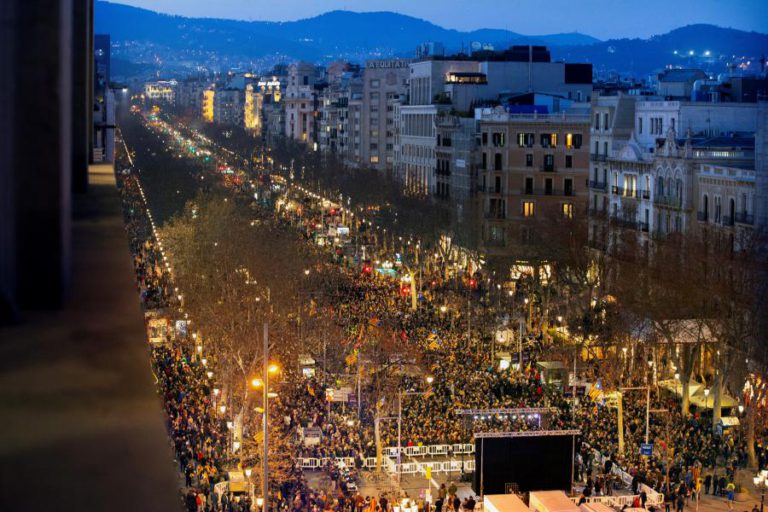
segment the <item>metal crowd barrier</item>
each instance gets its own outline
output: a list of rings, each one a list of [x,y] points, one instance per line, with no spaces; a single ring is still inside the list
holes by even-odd
[[[449,472],[458,472],[462,470],[462,464],[465,471],[474,471],[475,459],[468,459],[464,461],[458,460],[420,462],[401,462],[399,474],[426,474],[426,468],[430,466],[433,473]],[[455,444],[453,445],[428,445],[403,447],[402,452],[405,457],[414,457],[470,455],[474,453],[474,444]],[[302,469],[313,470],[319,470],[326,466],[330,460],[349,466],[355,466],[355,459],[351,457],[341,457],[331,458],[326,457],[322,458],[300,458],[296,460]],[[398,451],[397,447],[386,447],[383,451],[382,465],[386,471],[392,474],[398,473],[398,467],[396,461]],[[376,467],[376,457],[365,457],[362,466],[367,469]]]

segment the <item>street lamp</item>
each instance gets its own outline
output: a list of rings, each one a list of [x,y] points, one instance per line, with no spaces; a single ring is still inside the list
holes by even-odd
[[[705,400],[705,411],[708,407],[708,397],[710,393],[710,389],[709,388],[705,388],[704,390]]]
[[[434,381],[434,377],[433,376],[429,376],[427,377],[426,378],[426,382],[431,385]]]
[[[768,486],[768,470],[762,470],[753,477],[754,486],[761,488],[761,499],[760,512],[763,512],[764,508],[765,491]]]
[[[264,503],[264,498],[262,497],[257,497],[256,500],[256,504],[259,509],[260,509],[263,507]]]

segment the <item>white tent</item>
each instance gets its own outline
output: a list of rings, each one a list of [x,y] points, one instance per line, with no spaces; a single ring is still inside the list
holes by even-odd
[[[513,494],[505,494],[501,495],[488,495],[484,496],[484,502],[483,507],[486,512],[530,512],[530,510],[520,498]]]
[[[529,508],[536,512],[581,512],[578,506],[562,491],[532,491],[529,496]]]
[[[700,408],[712,409],[714,405],[714,395],[711,391],[707,397],[704,392],[704,388],[701,384],[698,389],[690,394],[690,402],[697,407]],[[723,392],[721,399],[721,407],[726,408],[731,408],[737,406],[738,404],[737,400]]]

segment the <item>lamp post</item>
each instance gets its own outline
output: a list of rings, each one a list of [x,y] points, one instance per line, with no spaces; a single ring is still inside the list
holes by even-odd
[[[757,473],[753,480],[755,486],[760,488],[761,492],[760,512],[764,512],[764,503],[766,487],[768,487],[768,470],[762,470]]]
[[[254,388],[262,388],[263,404],[263,461],[262,476],[263,510],[268,511],[268,419],[269,407],[268,400],[270,396],[269,389],[269,374],[277,374],[280,370],[276,364],[269,364],[268,333],[268,324],[264,322],[263,339],[263,354],[262,379],[256,378],[252,379],[251,384]]]

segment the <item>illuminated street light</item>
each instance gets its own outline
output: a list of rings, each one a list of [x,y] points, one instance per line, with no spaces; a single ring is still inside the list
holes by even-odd
[[[262,379],[258,378],[253,378],[251,381],[251,386],[254,388],[261,388],[263,385],[264,384]]]
[[[428,384],[432,384],[434,381],[434,377],[432,376],[428,376],[426,379],[426,380]]]

